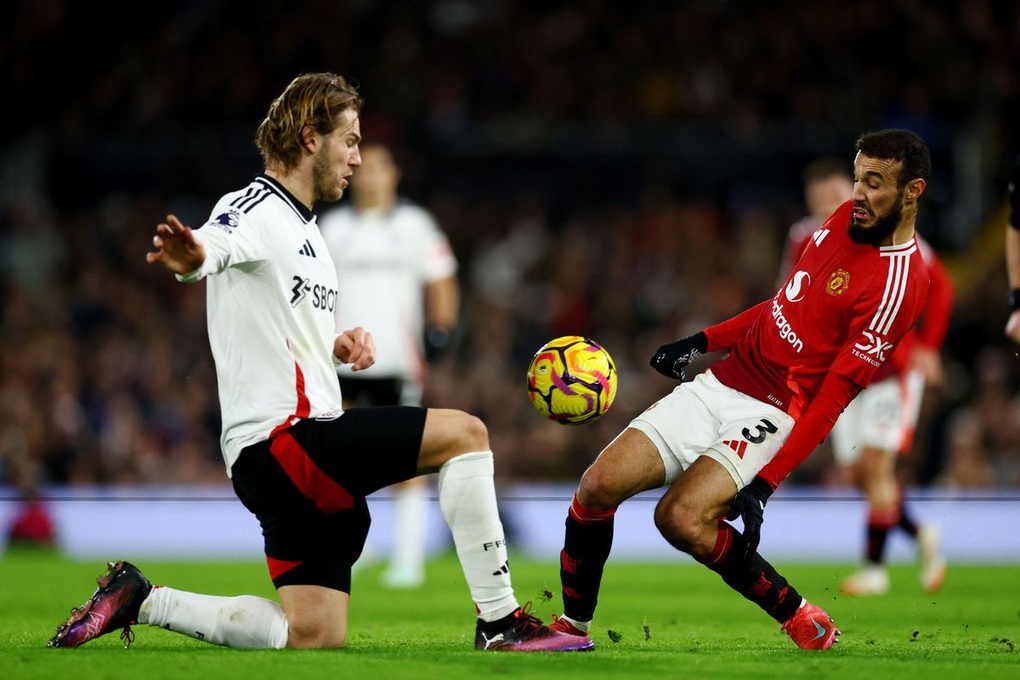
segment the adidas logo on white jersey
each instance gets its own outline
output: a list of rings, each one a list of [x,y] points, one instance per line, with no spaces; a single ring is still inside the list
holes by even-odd
[[[299,254],[315,258],[317,257],[315,252],[308,240],[307,239],[301,249],[298,250]]]

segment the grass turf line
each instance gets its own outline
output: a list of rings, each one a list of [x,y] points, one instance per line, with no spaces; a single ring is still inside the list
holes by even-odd
[[[377,678],[471,680],[490,675],[538,680],[573,677],[586,680],[644,678],[848,678],[877,679],[1020,678],[1020,569],[1015,565],[951,565],[945,589],[934,596],[921,592],[913,565],[893,565],[891,594],[878,598],[848,598],[837,594],[838,583],[854,566],[780,564],[779,568],[803,594],[830,613],[844,633],[832,652],[816,653],[799,651],[770,618],[727,588],[715,574],[693,563],[618,563],[610,560],[592,633],[599,649],[583,654],[493,654],[473,651],[473,606],[455,558],[448,555],[429,562],[427,586],[419,590],[391,591],[376,585],[380,567],[369,567],[355,577],[347,649],[318,652],[228,650],[149,626],[135,626],[136,642],[126,651],[114,633],[76,650],[49,650],[44,644],[70,608],[89,598],[104,567],[102,561],[74,561],[49,552],[9,551],[0,561],[0,675],[7,680],[62,677],[159,679],[189,677],[319,679],[337,673],[364,680]],[[156,583],[217,595],[252,594],[275,597],[262,562],[173,562],[132,559]],[[557,564],[512,557],[511,564],[517,597],[547,621],[560,610]]]

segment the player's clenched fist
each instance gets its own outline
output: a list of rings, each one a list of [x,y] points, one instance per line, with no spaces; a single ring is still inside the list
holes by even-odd
[[[685,377],[684,368],[707,351],[707,338],[704,332],[699,333],[677,341],[660,346],[653,355],[649,362],[652,367],[664,376],[683,381]]]
[[[356,371],[366,369],[375,363],[375,355],[376,349],[371,334],[361,327],[344,331],[335,338],[334,345],[334,354],[341,362],[350,364],[352,370]]]

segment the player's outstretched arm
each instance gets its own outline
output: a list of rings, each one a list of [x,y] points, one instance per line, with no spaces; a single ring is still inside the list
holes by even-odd
[[[655,352],[649,362],[651,366],[666,377],[685,380],[684,368],[705,353],[730,348],[739,338],[743,336],[769,303],[770,299],[762,302],[730,319],[707,328],[703,331],[671,343],[660,346]]]
[[[771,297],[727,320],[708,327],[704,331],[708,339],[708,351],[716,351],[728,349],[744,336],[753,324],[772,303]]]
[[[153,243],[155,250],[146,253],[146,263],[160,263],[175,274],[185,275],[198,269],[204,263],[206,255],[204,247],[195,237],[190,228],[184,225],[173,215],[168,215],[166,222],[157,225],[156,234],[153,238]]]

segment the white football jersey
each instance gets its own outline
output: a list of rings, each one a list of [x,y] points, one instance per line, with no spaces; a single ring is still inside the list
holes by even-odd
[[[424,372],[424,287],[430,283],[454,275],[457,270],[457,262],[447,239],[430,214],[421,207],[401,199],[390,211],[356,211],[350,203],[322,215],[321,223],[322,233],[337,269],[339,291],[337,314],[341,328],[363,327],[371,333],[376,346],[376,363],[368,369],[354,373],[346,365],[339,368],[341,376],[359,378],[399,378],[420,383]]]
[[[188,282],[207,278],[207,315],[209,339],[216,368],[222,419],[221,443],[228,473],[244,447],[267,438],[275,428],[306,418],[331,418],[341,414],[341,395],[335,371],[333,347],[338,330],[335,314],[337,301],[336,271],[317,225],[316,216],[274,180],[262,174],[242,190],[226,194],[216,204],[207,223],[193,233],[206,249],[206,259],[199,269],[177,279]]]

